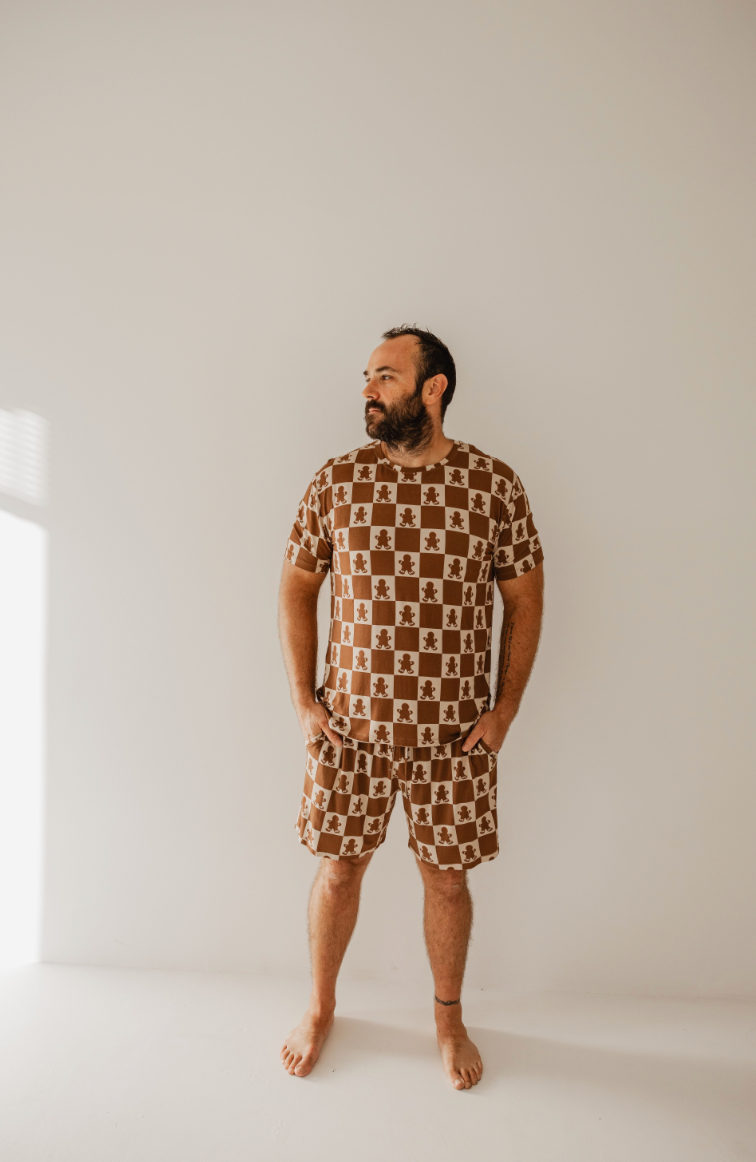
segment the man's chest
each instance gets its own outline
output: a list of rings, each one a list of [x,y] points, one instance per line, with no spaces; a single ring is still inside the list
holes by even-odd
[[[390,480],[356,480],[334,485],[328,518],[334,551],[334,573],[354,579],[353,595],[364,600],[437,601],[444,582],[461,586],[482,580],[489,575],[496,534],[501,515],[501,504],[486,487],[475,487],[468,469],[437,469],[433,479],[424,479],[419,471],[416,479]],[[450,601],[463,605],[464,595],[446,586]],[[375,472],[375,467],[366,465],[362,470],[365,475]]]

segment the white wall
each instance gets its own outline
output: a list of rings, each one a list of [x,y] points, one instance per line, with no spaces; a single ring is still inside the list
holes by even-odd
[[[304,760],[277,650],[273,605],[285,536],[308,477],[325,459],[362,443],[360,373],[383,328],[408,320],[432,327],[452,346],[461,376],[447,431],[508,460],[524,478],[545,546],[549,596],[544,641],[528,697],[502,756],[502,857],[471,875],[478,910],[470,981],[511,987],[748,995],[756,979],[753,739],[753,410],[755,9],[736,0],[526,0],[382,3],[24,3],[7,0],[0,39],[3,288],[0,406],[36,408],[51,419],[49,752],[44,958],[103,964],[297,971],[306,965],[304,910],[314,862],[293,835]],[[423,975],[418,886],[399,814],[371,871],[348,972]]]
[[[47,535],[45,529],[33,521],[0,509],[0,970],[39,961],[42,891],[43,846],[45,642]]]

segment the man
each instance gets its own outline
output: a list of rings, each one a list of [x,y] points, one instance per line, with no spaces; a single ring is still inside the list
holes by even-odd
[[[280,591],[280,633],[292,697],[307,748],[305,786],[297,826],[301,842],[322,858],[310,897],[309,918],[313,984],[309,1010],[284,1043],[281,1058],[290,1075],[305,1076],[312,1070],[333,1022],[337,975],[357,919],[361,881],[376,848],[383,842],[394,799],[401,793],[413,853],[424,884],[424,932],[435,988],[434,1010],[441,1057],[452,1086],[468,1090],[482,1077],[482,1061],[462,1022],[460,997],[473,914],[466,870],[497,856],[496,759],[524,693],[537,648],[542,614],[543,554],[523,486],[509,466],[469,445],[445,437],[442,424],[456,385],[455,364],[446,346],[430,332],[402,326],[386,332],[365,371],[366,429],[371,443],[328,462],[314,477],[304,496],[287,546]],[[318,590],[331,570],[331,619],[324,684],[316,690]],[[504,618],[494,705],[489,689],[494,579],[504,601]]]

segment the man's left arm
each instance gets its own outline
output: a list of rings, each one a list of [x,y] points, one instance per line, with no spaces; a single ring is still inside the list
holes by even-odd
[[[534,663],[541,630],[544,585],[543,562],[513,580],[497,580],[504,605],[504,615],[498,662],[498,671],[494,707],[482,715],[463,743],[463,751],[467,752],[481,739],[495,752],[499,751],[518,709]]]

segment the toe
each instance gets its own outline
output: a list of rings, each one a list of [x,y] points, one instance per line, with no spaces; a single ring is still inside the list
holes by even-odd
[[[450,1074],[450,1079],[451,1083],[456,1089],[460,1090],[464,1088],[465,1084],[463,1078],[456,1071]]]

